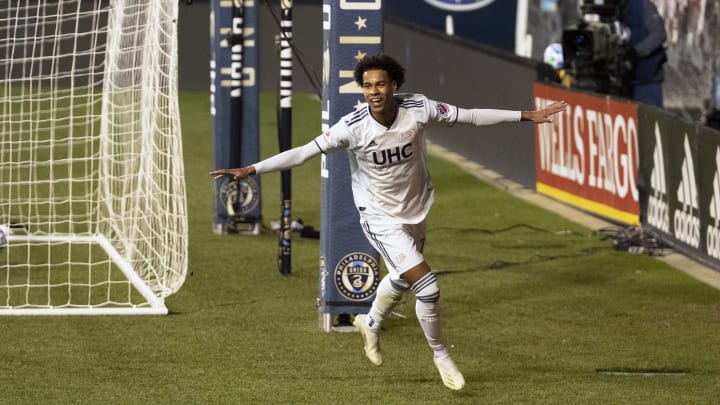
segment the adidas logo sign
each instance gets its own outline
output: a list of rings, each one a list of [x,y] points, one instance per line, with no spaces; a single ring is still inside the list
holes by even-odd
[[[700,236],[700,221],[697,215],[698,207],[698,195],[692,153],[687,135],[686,134],[683,144],[685,155],[681,168],[681,181],[677,190],[677,200],[682,205],[682,209],[676,209],[674,213],[674,232],[677,239],[695,248],[699,248]]]
[[[655,148],[653,152],[653,168],[651,172],[650,187],[651,189],[648,204],[647,220],[649,224],[666,233],[669,233],[669,207],[666,198],[667,194],[664,156],[659,127],[656,122],[655,129]]]
[[[710,204],[709,211],[710,216],[713,220],[712,223],[708,224],[706,232],[706,249],[709,256],[720,260],[720,146],[716,150],[716,170],[713,179],[713,192]]]

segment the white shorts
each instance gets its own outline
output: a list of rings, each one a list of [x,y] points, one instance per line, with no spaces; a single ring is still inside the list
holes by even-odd
[[[361,225],[368,240],[383,258],[390,274],[392,280],[399,280],[401,274],[423,262],[424,258],[422,252],[424,247],[426,232],[426,225],[425,220],[417,224],[374,224],[361,219]]]

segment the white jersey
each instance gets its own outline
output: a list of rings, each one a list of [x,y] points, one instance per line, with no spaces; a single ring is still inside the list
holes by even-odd
[[[349,153],[351,180],[355,205],[364,219],[378,223],[401,223],[414,224],[425,220],[434,199],[434,190],[427,163],[425,127],[435,124],[451,126],[457,121],[458,110],[455,106],[431,100],[420,94],[395,94],[399,109],[394,122],[389,128],[376,121],[372,116],[366,103],[341,119],[326,132],[314,140],[323,153],[346,149]]]

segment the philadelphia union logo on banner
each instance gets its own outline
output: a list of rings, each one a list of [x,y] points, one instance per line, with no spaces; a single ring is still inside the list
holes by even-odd
[[[228,216],[233,217],[237,215],[243,216],[253,211],[258,206],[260,198],[260,193],[257,181],[251,177],[249,177],[239,181],[227,180],[221,185],[219,199],[225,205]]]
[[[379,271],[379,264],[373,257],[365,253],[350,253],[342,258],[337,265],[334,272],[334,279],[337,290],[344,296],[350,300],[357,301],[365,300],[371,297],[375,292],[380,282]]]
[[[433,6],[444,10],[461,12],[466,11],[470,11],[484,7],[485,7],[493,3],[496,0],[425,0],[425,2]]]

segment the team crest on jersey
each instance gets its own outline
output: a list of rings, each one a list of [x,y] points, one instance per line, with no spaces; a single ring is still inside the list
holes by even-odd
[[[358,252],[348,254],[339,261],[334,272],[334,280],[337,290],[346,298],[353,301],[362,301],[372,297],[375,293],[380,282],[379,271],[379,265],[375,258],[365,253]]]
[[[415,132],[413,131],[405,131],[401,136],[401,141],[403,141],[403,142],[414,138]]]
[[[243,216],[253,211],[258,206],[260,198],[259,186],[255,179],[249,177],[238,181],[228,179],[221,185],[219,196],[221,202],[225,205],[228,216],[233,217],[237,215]]]
[[[447,104],[443,103],[438,103],[437,106],[437,110],[438,114],[442,117],[449,117],[450,113],[450,108]]]

